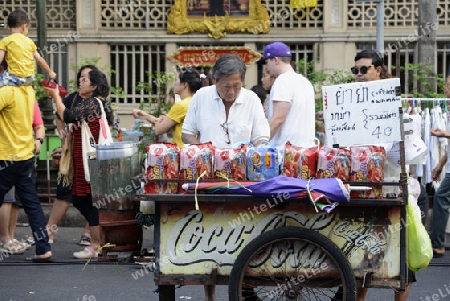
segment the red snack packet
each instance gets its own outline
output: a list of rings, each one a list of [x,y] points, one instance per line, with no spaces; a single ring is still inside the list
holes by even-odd
[[[217,148],[215,149],[214,162],[214,179],[222,179],[226,178],[236,180],[246,180],[246,150],[244,145],[238,148],[225,149]]]
[[[350,176],[350,150],[342,148],[331,148],[324,146],[322,146],[319,151],[318,157],[317,174],[317,178],[338,178],[344,181],[348,181]]]
[[[202,179],[212,179],[213,173],[213,163],[214,153],[215,147],[210,143],[202,144],[190,145],[183,147],[180,151],[180,179],[192,180],[196,180],[201,175],[206,172]],[[181,193],[185,193],[185,191],[180,190]],[[183,183],[181,183],[179,188],[181,188]]]
[[[386,157],[385,149],[381,146],[356,146],[350,148],[351,154],[351,171],[350,180],[357,182],[383,182],[384,178],[384,168]],[[373,189],[366,191],[355,191],[351,192],[351,197],[356,198],[380,198],[382,194],[382,186],[371,186]]]
[[[166,143],[158,143],[154,144],[147,145],[146,174],[147,178],[152,180],[163,179],[178,179],[179,175],[179,149],[176,144]],[[168,181],[161,182],[154,181],[145,183],[144,190],[146,194],[166,194],[177,193],[178,189],[178,182],[166,182]]]
[[[285,146],[285,154],[283,168],[283,175],[289,177],[300,178],[306,180],[316,177],[317,162],[318,154],[318,147],[306,148],[298,147],[293,145],[288,141]]]

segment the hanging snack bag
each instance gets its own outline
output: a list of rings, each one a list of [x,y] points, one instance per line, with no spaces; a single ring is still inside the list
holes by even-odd
[[[318,147],[306,148],[298,147],[293,145],[288,141],[285,146],[285,154],[283,168],[283,176],[298,178],[306,180],[316,177],[317,162],[318,154]]]
[[[241,146],[236,148],[216,148],[214,158],[214,179],[231,179],[239,181],[240,180],[246,180],[246,149],[245,144]]]
[[[157,180],[178,179],[179,175],[179,149],[176,144],[166,143],[157,143],[155,144],[151,144],[147,146],[146,175],[148,180]],[[178,182],[160,181],[150,181],[145,184],[144,189],[145,193],[150,194],[168,194],[177,193],[178,187]]]
[[[384,169],[386,158],[386,153],[384,147],[380,146],[355,146],[350,148],[351,154],[351,171],[350,180],[357,182],[384,182]],[[382,186],[374,185],[371,190],[365,191],[355,191],[351,192],[351,197],[356,198],[380,198],[382,194]]]
[[[186,145],[180,151],[180,179],[189,180],[195,180],[203,174],[202,179],[212,179],[213,174],[212,169],[213,171],[214,146],[210,143],[204,143],[206,144]],[[186,192],[181,189],[183,183],[181,183],[179,192],[184,193]]]
[[[247,176],[248,180],[255,181],[261,181],[270,179],[279,175],[278,150],[267,143],[263,143],[257,147],[249,147],[246,154],[247,164]]]
[[[338,178],[344,181],[348,181],[350,176],[350,150],[342,148],[331,148],[324,146],[322,146],[319,151],[318,157],[317,172],[317,178]]]

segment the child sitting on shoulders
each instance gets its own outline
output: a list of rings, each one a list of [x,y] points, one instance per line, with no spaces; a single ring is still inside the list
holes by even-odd
[[[0,78],[0,87],[7,85],[11,86],[30,85],[35,79],[35,61],[48,75],[52,79],[56,79],[56,73],[51,70],[44,58],[38,53],[36,45],[31,39],[27,37],[29,26],[29,19],[26,13],[20,10],[16,10],[8,15],[7,21],[11,34],[0,41],[0,64],[5,58],[8,68]]]

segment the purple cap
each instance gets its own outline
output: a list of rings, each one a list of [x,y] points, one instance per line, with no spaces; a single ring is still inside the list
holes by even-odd
[[[264,50],[263,59],[273,58],[274,57],[291,57],[291,55],[290,48],[285,44],[281,42],[275,42],[265,46]]]

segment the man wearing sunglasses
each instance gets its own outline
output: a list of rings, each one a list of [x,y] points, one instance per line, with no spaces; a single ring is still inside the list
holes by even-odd
[[[382,75],[384,70],[383,58],[382,58],[381,54],[374,50],[364,50],[355,55],[355,66],[351,67],[351,71],[354,75],[357,82],[364,82],[378,80],[382,79]]]
[[[355,55],[355,66],[350,68],[352,74],[354,74],[356,82],[365,82],[378,80],[383,79],[391,77],[390,76],[384,66],[384,60],[382,56],[378,51],[372,50],[364,50]],[[395,292],[395,301],[406,301],[411,287],[411,283],[408,283],[406,290],[402,292],[398,291]],[[357,295],[357,301],[364,301],[366,296],[368,292],[368,288],[358,288]],[[409,281],[416,282],[414,273],[410,272]]]

